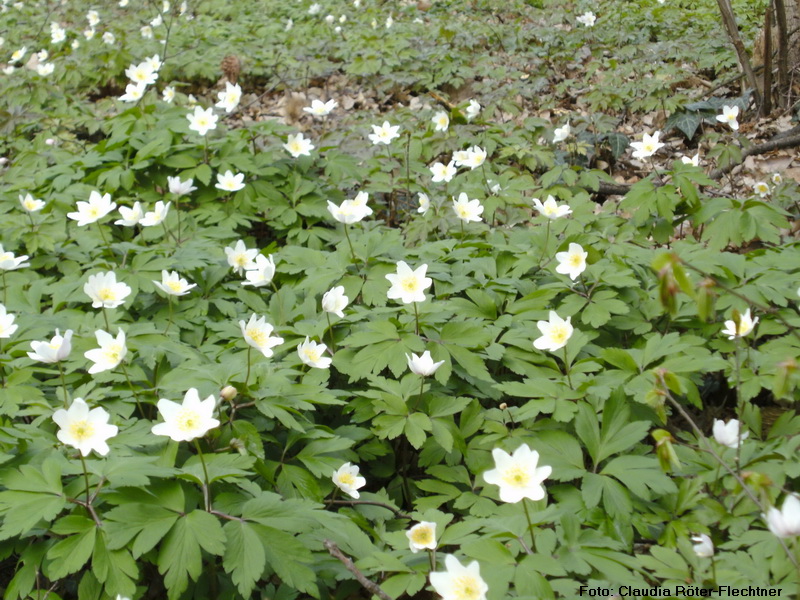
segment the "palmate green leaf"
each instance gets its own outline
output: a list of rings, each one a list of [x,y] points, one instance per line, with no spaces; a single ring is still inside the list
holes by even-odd
[[[223,567],[227,573],[231,574],[233,582],[243,597],[250,597],[256,583],[260,579],[266,564],[266,555],[260,538],[253,525],[244,521],[229,521],[223,528],[226,538],[226,546],[223,558]]]
[[[252,474],[251,468],[255,461],[255,457],[238,454],[206,454],[204,457],[208,474],[209,482],[232,477],[240,477]],[[182,468],[180,477],[192,479],[199,484],[203,484],[204,478],[203,466],[199,456],[195,455],[188,459]]]
[[[653,456],[619,456],[608,462],[600,473],[602,474],[614,476],[632,492],[644,500],[650,500],[653,495],[660,496],[665,494],[677,492],[677,485],[659,468],[657,459]]]
[[[267,563],[281,580],[288,585],[315,598],[319,598],[319,591],[316,584],[316,574],[308,565],[313,562],[313,556],[303,543],[293,536],[277,529],[259,524],[252,524],[253,531],[259,536],[265,555]]]
[[[152,549],[169,531],[181,515],[177,513],[157,505],[150,505],[138,503],[130,503],[112,509],[103,515],[106,521],[105,531],[108,537],[108,548],[114,550],[126,547],[135,538],[131,551],[136,558]]]
[[[108,550],[105,532],[102,528],[96,537],[92,560],[92,572],[100,582],[104,583],[106,591],[109,595],[122,594],[132,596],[136,588],[135,582],[138,578],[139,572],[136,562],[127,549]]]
[[[54,459],[46,459],[39,468],[29,465],[22,465],[19,470],[9,469],[0,476],[0,481],[8,490],[0,492],[0,512],[4,517],[3,525],[0,529],[0,540],[27,532],[42,520],[51,521],[62,511],[66,504],[66,499],[62,491],[60,467]]]
[[[46,556],[47,560],[44,570],[45,575],[52,580],[57,580],[77,571],[89,560],[94,547],[97,527],[92,519],[72,515],[59,520],[51,529],[56,533],[75,533],[56,543],[48,552]]]
[[[188,579],[196,580],[202,572],[202,559],[201,548],[211,554],[222,555],[225,550],[225,535],[216,517],[202,510],[195,510],[177,520],[161,546],[157,561],[159,571],[163,576],[170,600],[177,600],[188,586]]]

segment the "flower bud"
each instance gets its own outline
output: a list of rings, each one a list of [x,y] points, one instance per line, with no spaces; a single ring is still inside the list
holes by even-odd
[[[232,402],[238,394],[238,390],[234,386],[228,385],[221,390],[220,395],[222,399],[228,402]]]

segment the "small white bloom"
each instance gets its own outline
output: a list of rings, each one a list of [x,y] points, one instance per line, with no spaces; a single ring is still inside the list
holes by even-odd
[[[576,21],[582,24],[586,27],[594,27],[596,20],[596,15],[590,11],[586,11],[583,15],[576,17]]]
[[[485,162],[487,155],[486,151],[478,146],[474,146],[466,150],[454,153],[454,162],[457,167],[470,167],[471,171],[480,166]]]
[[[155,206],[155,210],[146,212],[143,218],[141,219],[139,224],[144,227],[160,225],[167,217],[171,202],[164,203],[163,201],[158,201]]]
[[[453,210],[458,218],[466,222],[478,222],[482,221],[482,217],[480,215],[484,212],[484,208],[478,199],[469,200],[467,194],[462,192],[459,196],[458,200],[453,199]]]
[[[721,420],[715,419],[713,423],[713,435],[715,440],[720,444],[731,448],[735,448],[741,444],[741,442],[749,436],[749,432],[740,433],[740,422],[735,419],[731,419],[726,423]]]
[[[552,220],[571,214],[571,208],[567,205],[558,205],[555,199],[552,195],[549,195],[543,204],[537,197],[532,199],[534,206],[540,214]]]
[[[272,325],[266,322],[266,317],[257,317],[254,313],[246,324],[244,320],[239,321],[243,336],[246,342],[251,346],[259,350],[264,356],[268,358],[273,356],[272,348],[283,343],[284,339],[280,337],[271,335],[274,329]]]
[[[50,364],[56,363],[65,360],[69,355],[71,351],[71,339],[73,334],[73,330],[67,330],[62,337],[58,329],[56,329],[54,337],[49,341],[35,341],[30,343],[33,352],[27,352],[28,357],[34,360]]]
[[[407,361],[409,369],[415,374],[424,377],[433,375],[435,372],[445,361],[434,362],[431,356],[430,351],[426,350],[423,354],[419,356],[414,353],[410,355],[406,354]]]
[[[450,123],[449,115],[445,111],[440,111],[435,114],[432,120],[435,126],[435,131],[447,131]]]
[[[257,268],[257,264],[255,261],[256,256],[260,254],[258,249],[248,249],[242,240],[239,240],[234,247],[226,247],[224,250],[227,257],[228,264],[235,270],[238,275],[241,275],[243,271]]]
[[[73,212],[67,213],[67,217],[76,221],[78,226],[84,226],[96,222],[105,216],[117,207],[116,203],[112,202],[110,194],[107,193],[101,196],[98,191],[92,191],[88,202],[80,201],[77,202],[77,211]]]
[[[424,215],[427,213],[430,208],[430,200],[427,194],[419,192],[418,197],[419,207],[417,208],[417,212]]]
[[[364,218],[373,214],[372,210],[366,203],[369,195],[365,192],[359,192],[355,199],[343,201],[339,206],[328,200],[328,209],[332,216],[338,221],[345,224],[351,224],[363,220]]]
[[[216,401],[215,395],[211,395],[201,401],[197,388],[191,388],[186,392],[182,405],[164,398],[160,399],[157,404],[158,410],[165,422],[154,425],[151,430],[154,435],[167,436],[176,441],[190,441],[203,436],[211,429],[218,427],[221,422],[213,417]]]
[[[555,311],[549,311],[549,321],[538,321],[537,326],[542,335],[533,342],[534,347],[540,350],[547,350],[553,352],[565,346],[573,333],[574,329],[571,323],[571,316],[565,320],[560,318]]]
[[[743,337],[749,334],[753,330],[759,319],[758,317],[752,320],[751,312],[749,308],[748,308],[745,313],[740,315],[738,329],[734,320],[727,320],[724,324],[725,328],[722,330],[722,334],[728,336],[728,339],[733,339],[737,337]]]
[[[790,494],[785,498],[781,511],[775,507],[771,507],[765,516],[770,531],[775,535],[781,538],[800,536],[800,498],[794,494]]]
[[[127,354],[126,339],[125,332],[119,329],[116,338],[110,334],[102,330],[95,331],[96,340],[100,347],[95,349],[90,350],[84,353],[85,357],[94,363],[87,372],[90,374],[94,374],[116,368]]]
[[[758,182],[753,185],[754,192],[758,194],[762,198],[763,198],[770,194],[770,189],[769,185],[765,182]]]
[[[771,180],[774,185],[779,185],[783,182],[783,178],[781,174],[779,173],[775,173],[771,176]]]
[[[245,286],[251,285],[255,287],[262,287],[267,285],[272,281],[276,269],[274,260],[272,256],[265,256],[259,253],[255,258],[255,266],[246,270],[245,273],[246,280],[241,283]]]
[[[29,193],[24,196],[19,194],[19,200],[21,205],[24,210],[30,213],[36,212],[40,210],[44,207],[46,203],[42,200],[36,199]]]
[[[153,280],[153,284],[169,296],[183,296],[189,293],[192,288],[197,287],[197,284],[190,284],[185,278],[181,278],[178,272],[174,271],[170,272],[162,269],[162,278],[161,282]]]
[[[102,36],[102,41],[106,44],[111,45],[115,43],[116,39],[113,33],[109,32],[104,32]]]
[[[117,435],[118,431],[118,426],[108,424],[110,414],[104,409],[99,407],[89,410],[88,406],[82,398],[75,398],[68,409],[59,409],[53,415],[53,420],[60,428],[56,437],[63,443],[79,450],[82,456],[88,456],[93,450],[102,456],[107,455],[110,449],[107,443],[108,439]]]
[[[244,178],[244,174],[240,173],[234,174],[232,171],[228,170],[223,174],[217,174],[217,183],[215,184],[215,188],[226,191],[231,192],[239,191],[245,187]]]
[[[562,127],[554,129],[554,143],[558,143],[564,141],[570,137],[571,133],[571,129],[569,121]]]
[[[341,490],[355,499],[359,498],[360,494],[357,490],[366,484],[366,480],[359,475],[359,467],[348,462],[342,465],[338,470],[333,473],[332,478],[335,485]]]
[[[695,542],[693,549],[695,553],[698,557],[705,558],[712,557],[714,554],[714,546],[710,537],[705,534],[700,534],[696,536],[692,536],[692,541]]]
[[[700,157],[698,151],[694,156],[690,157],[686,156],[681,157],[681,162],[684,164],[691,165],[696,167],[700,165],[699,164]]]
[[[158,27],[163,24],[163,19],[162,15],[159,14],[152,20],[150,22],[151,27]]]
[[[397,263],[397,271],[393,274],[386,274],[386,278],[392,284],[387,293],[388,299],[396,299],[405,304],[416,302],[422,302],[426,300],[424,291],[432,286],[432,279],[425,276],[429,265],[425,264],[420,265],[416,270],[412,270],[404,260]]]
[[[140,32],[141,36],[147,39],[152,39],[153,37],[153,31],[151,26],[149,25],[145,25],[140,28]]]
[[[390,29],[393,26],[394,22],[393,18],[391,15],[386,19],[385,23],[385,27],[386,29]]]
[[[162,95],[163,100],[168,103],[173,103],[175,96],[175,90],[172,86],[168,86],[164,88]]]
[[[305,341],[298,345],[297,349],[299,357],[303,363],[313,368],[318,368],[325,369],[329,368],[332,362],[332,358],[323,356],[327,349],[327,345],[311,341],[307,335]]]
[[[242,95],[242,90],[238,83],[233,85],[231,83],[226,81],[226,90],[218,93],[218,100],[216,107],[224,109],[226,113],[230,113],[239,105]]]
[[[437,545],[436,536],[436,523],[423,521],[416,524],[406,531],[406,535],[409,541],[409,545],[412,552],[416,553],[424,549],[435,550]]]
[[[738,117],[739,113],[739,106],[732,106],[724,105],[722,108],[723,111],[721,115],[716,115],[716,120],[719,122],[728,124],[731,129],[735,131],[739,129]]]
[[[454,555],[445,555],[445,562],[446,572],[431,572],[429,576],[430,582],[436,593],[442,596],[442,600],[486,600],[486,594],[488,590],[488,586],[480,575],[480,567],[477,560],[464,567]]]
[[[161,59],[159,54],[156,54],[151,57],[147,57],[144,62],[148,64],[153,71],[157,73],[161,69],[162,63]]]
[[[294,23],[293,19],[289,18],[288,18],[285,25],[284,30],[284,31],[288,32],[289,31],[293,28]]]
[[[10,64],[14,64],[19,61],[24,57],[27,52],[27,47],[22,47],[12,53],[11,57],[8,62]]]
[[[308,14],[310,15],[314,15],[318,14],[321,10],[322,6],[318,3],[314,3],[309,7]]]
[[[343,310],[348,306],[349,298],[344,293],[345,289],[344,286],[336,286],[323,295],[321,304],[323,311],[335,314],[342,319],[344,316]]]
[[[84,286],[84,292],[92,299],[92,308],[115,308],[123,304],[125,300],[132,290],[128,285],[122,282],[117,282],[116,275],[112,270],[107,272],[95,274],[88,277],[87,282]]]
[[[183,181],[178,177],[167,176],[167,180],[170,193],[180,196],[186,195],[198,189],[193,184],[193,179],[191,178]]]
[[[371,125],[373,133],[367,135],[371,142],[372,141],[374,145],[381,144],[389,144],[400,135],[399,132],[400,125],[392,126],[387,120],[381,125]]]
[[[305,139],[302,133],[292,135],[291,133],[288,137],[287,142],[283,147],[295,158],[301,156],[310,156],[311,151],[315,148],[310,139]]]
[[[158,77],[158,73],[153,68],[149,61],[144,61],[140,63],[131,65],[126,69],[125,73],[132,83],[139,84],[150,85],[155,83]]]
[[[66,30],[57,23],[53,21],[50,25],[51,39],[51,44],[57,44],[63,42],[66,38]]]
[[[479,113],[481,109],[481,105],[475,100],[471,99],[465,111],[465,116],[468,121],[473,120]]]
[[[440,162],[434,163],[430,168],[432,175],[432,182],[436,183],[441,182],[450,182],[457,173],[457,169],[454,162],[452,160],[446,165]]]
[[[14,324],[14,322],[16,315],[7,312],[6,307],[2,304],[0,304],[0,339],[6,339],[11,337],[18,328],[18,325]]]
[[[567,251],[556,253],[555,257],[559,264],[556,268],[557,273],[568,275],[573,281],[587,268],[586,259],[588,255],[579,244],[574,243],[570,243]]]
[[[212,108],[205,109],[205,110],[198,106],[196,106],[193,113],[188,113],[187,118],[189,121],[189,129],[197,132],[199,135],[204,136],[208,133],[208,131],[216,129],[218,118],[213,112]]]
[[[660,131],[656,131],[652,136],[647,133],[643,134],[643,142],[632,142],[630,146],[634,148],[633,157],[639,159],[644,159],[650,157],[656,153],[659,149],[666,144],[659,142]]]
[[[119,97],[119,100],[125,102],[138,102],[144,95],[147,89],[145,83],[131,83],[126,85],[125,93]]]
[[[538,467],[539,455],[537,451],[533,450],[526,444],[522,444],[510,455],[505,451],[499,448],[493,449],[492,454],[495,461],[495,468],[484,473],[483,477],[486,482],[500,487],[499,496],[503,502],[515,503],[527,498],[535,501],[543,499],[545,495],[545,490],[541,483],[552,473],[552,467],[548,466]]]
[[[90,27],[94,27],[99,24],[100,21],[98,12],[95,10],[90,10],[86,16],[88,23]]]
[[[0,270],[14,270],[25,267],[30,266],[30,263],[24,262],[30,257],[27,255],[17,257],[11,252],[4,250],[2,245],[0,245]]]
[[[331,113],[338,105],[336,101],[332,99],[326,102],[322,102],[321,100],[316,99],[312,101],[311,105],[303,108],[303,111],[318,117],[324,117]]]
[[[134,203],[132,208],[119,206],[119,212],[122,218],[114,222],[117,225],[132,227],[138,225],[145,215],[139,201]]]
[[[330,14],[325,17],[325,22],[328,24],[333,24],[335,20],[335,17],[331,14]]]

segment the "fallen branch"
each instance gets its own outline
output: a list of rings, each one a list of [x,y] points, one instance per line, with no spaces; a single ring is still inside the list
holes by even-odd
[[[356,567],[351,559],[342,553],[342,552],[334,542],[327,539],[323,541],[323,546],[327,549],[329,553],[343,563],[346,569],[352,573],[361,585],[365,589],[372,594],[377,596],[383,600],[394,600],[376,584],[370,580]]]

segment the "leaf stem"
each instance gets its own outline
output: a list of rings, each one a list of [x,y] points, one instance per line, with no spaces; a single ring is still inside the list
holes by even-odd
[[[202,488],[204,499],[204,504],[206,512],[211,512],[210,491],[210,485],[206,463],[197,437],[194,441],[202,467],[204,475],[204,483]]]
[[[64,394],[64,407],[68,409],[69,401],[69,397],[66,384],[64,372],[62,367],[60,361],[56,363],[58,367],[63,390]]]
[[[531,537],[531,546],[530,548],[531,552],[535,552],[535,543],[534,530],[528,507],[527,505],[528,499],[524,497],[522,500],[523,506],[527,521],[528,525],[528,529],[530,533]]]

